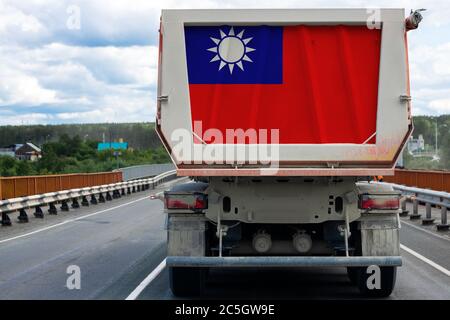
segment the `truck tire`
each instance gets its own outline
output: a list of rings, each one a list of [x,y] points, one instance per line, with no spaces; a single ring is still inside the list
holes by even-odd
[[[347,275],[350,281],[353,285],[356,285],[357,283],[358,271],[358,267],[347,267]]]
[[[356,279],[359,290],[362,295],[369,297],[379,297],[377,298],[387,297],[391,294],[395,286],[396,279],[396,275],[397,267],[388,267],[380,267],[380,289],[375,288],[371,289],[368,288],[367,281],[371,274],[367,272],[367,267],[362,267],[358,268],[357,273],[357,277]]]
[[[178,267],[170,267],[169,270],[170,287],[172,292],[175,296],[199,296],[203,290],[207,272],[207,270],[200,268]]]

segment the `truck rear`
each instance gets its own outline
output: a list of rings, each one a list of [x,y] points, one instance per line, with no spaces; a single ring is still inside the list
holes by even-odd
[[[176,295],[201,294],[209,268],[248,267],[345,267],[351,280],[364,295],[388,296],[394,288],[396,268],[401,265],[399,246],[399,194],[388,186],[368,182],[368,177],[393,174],[396,161],[412,130],[406,31],[417,28],[422,17],[416,11],[406,21],[403,9],[296,9],[292,10],[163,10],[160,31],[157,120],[157,132],[176,166],[178,175],[192,177],[192,182],[175,186],[164,195],[168,235],[168,264],[172,291]]]

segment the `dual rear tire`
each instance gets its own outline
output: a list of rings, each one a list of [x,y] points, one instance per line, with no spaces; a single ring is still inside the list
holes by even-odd
[[[347,274],[350,280],[353,284],[357,286],[361,294],[367,297],[372,297],[377,298],[388,297],[392,292],[395,286],[396,278],[397,267],[382,266],[384,267],[379,267],[380,270],[378,287],[373,285],[378,281],[374,279],[375,275],[367,269],[369,267],[347,267]]]
[[[361,294],[367,297],[380,298],[389,296],[395,287],[397,267],[380,267],[379,282],[379,288],[373,286],[373,279],[368,279],[373,276],[373,272],[368,272],[367,267],[347,267],[347,273],[349,278],[352,283],[357,286]],[[170,288],[175,296],[185,297],[192,296],[198,296],[202,294],[208,272],[208,268],[169,267]]]
[[[175,296],[185,297],[192,296],[198,296],[202,294],[204,287],[208,271],[208,269],[204,268],[175,267],[170,267],[169,270],[170,287],[172,292]]]

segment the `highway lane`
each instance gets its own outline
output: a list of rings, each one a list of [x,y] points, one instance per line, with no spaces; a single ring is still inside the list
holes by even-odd
[[[362,298],[356,288],[350,284],[344,268],[305,268],[303,269],[267,269],[213,270],[207,283],[205,293],[201,298],[208,299],[347,299],[353,300]],[[450,300],[450,278],[409,253],[402,251],[403,266],[398,269],[396,286],[391,296],[386,299],[399,300],[417,299],[422,300]],[[139,297],[139,299],[175,299],[168,288],[168,273],[165,269],[154,281],[149,284]]]
[[[435,262],[450,271],[450,241],[440,237],[429,234],[412,227],[407,221],[404,221],[400,230],[401,238],[401,243],[409,248]]]
[[[228,269],[221,269],[212,270],[202,298],[211,299],[334,299],[361,299],[358,290],[349,283],[345,269],[341,268],[306,268],[302,269],[245,269],[234,270]],[[388,299],[395,299],[399,300],[414,299],[435,300],[450,299],[450,277],[407,251],[402,250],[403,266],[398,268],[396,289]],[[450,239],[411,226],[406,217],[402,222],[400,237],[402,245],[420,255],[431,260],[446,270],[450,270]],[[168,273],[166,269],[140,294],[139,299],[175,299],[168,288]]]
[[[108,203],[81,209],[65,214],[67,223],[24,237],[0,243],[0,299],[98,299],[109,298],[124,299],[141,280],[142,275],[154,267],[155,257],[165,256],[165,233],[163,229],[164,220],[162,202],[149,199],[150,190],[117,199]],[[65,272],[70,265],[80,266],[81,276],[81,290],[69,290],[66,286],[66,281],[69,275]],[[76,216],[79,220],[70,221]],[[100,210],[99,214],[90,215]],[[31,219],[30,226],[35,222]],[[45,217],[49,220],[55,217]]]
[[[349,283],[344,268],[336,268],[308,269],[283,269],[282,271],[274,269],[266,269],[216,270],[211,273],[215,278],[207,282],[205,293],[201,298],[206,299],[311,299],[344,299],[353,300],[362,299],[357,289]],[[386,299],[401,300],[416,299],[433,300],[450,299],[450,282],[449,278],[409,254],[403,253],[404,265],[398,269],[396,288],[391,296]],[[140,294],[139,299],[175,299],[168,288],[168,273],[166,269]]]
[[[55,217],[46,217],[62,224],[43,231],[9,241],[4,241],[17,226],[0,230],[0,299],[125,299],[166,257],[165,243],[166,235],[164,228],[165,217],[162,211],[162,202],[149,200],[148,195],[153,191],[144,191],[105,204],[83,208]],[[203,298],[213,298],[256,299],[260,298],[311,299],[360,299],[359,292],[349,283],[344,268],[330,269],[269,269],[213,270]],[[399,269],[396,289],[389,299],[450,299],[450,278],[410,253],[403,252],[404,266]],[[450,242],[402,223],[401,243],[448,269]],[[138,298],[143,299],[174,299],[168,286],[168,273],[165,269],[147,285]],[[78,265],[81,271],[81,290],[69,290],[66,286],[67,275],[66,270],[69,265]],[[22,234],[39,230],[31,225],[35,222],[33,218],[26,230],[21,230]]]

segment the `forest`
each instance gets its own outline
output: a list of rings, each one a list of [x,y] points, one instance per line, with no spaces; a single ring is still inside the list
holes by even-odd
[[[121,150],[119,155],[116,157],[113,150],[97,151],[97,147],[98,141],[81,139],[78,135],[72,137],[64,133],[55,141],[46,142],[42,146],[42,158],[36,161],[23,161],[7,156],[0,156],[0,176],[44,175],[49,174],[81,173],[102,172],[106,172],[118,168],[144,164],[165,163],[170,162],[170,158],[163,146],[159,144],[155,147]]]
[[[27,142],[31,142],[42,148],[42,158],[34,162],[22,161],[6,156],[0,156],[0,176],[11,176],[90,172],[110,171],[117,168],[143,164],[164,163],[170,162],[170,158],[160,141],[154,129],[154,123],[102,123],[97,124],[34,125],[30,126],[0,126],[0,147]],[[440,116],[417,116],[413,118],[414,127],[413,138],[423,135],[425,143],[425,151],[434,156],[423,156],[410,153],[406,147],[403,153],[405,169],[450,170],[450,115],[442,115]],[[121,151],[121,155],[116,157],[113,150],[97,151],[97,144],[103,140],[108,141],[117,141],[121,139],[128,143],[129,149]]]
[[[413,155],[405,149],[403,153],[404,157],[404,165],[406,169],[450,170],[450,115],[435,116],[416,116],[413,118],[414,130],[412,135],[415,138],[422,134],[425,142],[425,150],[436,155],[435,157],[421,156]]]
[[[0,126],[0,148],[13,144],[20,144],[26,142],[31,142],[38,146],[41,146],[48,142],[57,142],[62,135],[66,135],[71,138],[77,136],[83,140],[99,142],[105,138],[105,141],[116,141],[122,138],[124,142],[128,142],[130,148],[142,150],[161,146],[160,141],[155,131],[154,123],[98,123],[96,124],[72,124],[50,125],[34,125],[12,126]]]

